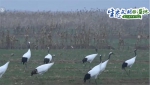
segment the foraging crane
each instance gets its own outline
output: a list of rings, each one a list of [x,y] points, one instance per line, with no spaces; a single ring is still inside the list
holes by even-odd
[[[97,84],[96,80],[97,78],[97,77],[101,71],[101,64],[102,66],[101,58],[102,56],[100,54],[100,63],[94,67],[87,73],[85,74],[84,78],[84,82],[85,84],[86,80],[93,78],[95,78],[95,83]]]
[[[45,57],[44,60],[44,64],[46,64],[50,62],[51,60],[52,62],[52,57],[55,57],[55,55],[52,56],[49,52],[49,46],[48,49],[48,53]]]
[[[28,44],[28,50],[22,57],[22,61],[21,62],[26,65],[27,68],[27,63],[29,60],[31,56],[30,43],[29,41]]]
[[[9,63],[9,60],[7,63],[0,67],[0,79],[6,71],[8,67]]]
[[[42,75],[49,70],[47,69],[50,69],[51,67],[54,63],[54,62],[52,63],[44,64],[39,66],[31,72],[31,76],[35,75],[33,74],[38,74]]]
[[[98,53],[94,54],[87,55],[84,59],[83,57],[82,61],[83,63],[87,62],[91,63],[98,54]],[[97,51],[97,49],[95,49],[96,53]]]
[[[126,71],[127,75],[130,76],[130,69],[135,62],[136,57],[137,57],[136,53],[136,49],[134,50],[135,56],[134,57],[123,62],[122,67],[122,69]],[[129,72],[128,74],[125,68],[127,67],[131,67],[129,68]]]

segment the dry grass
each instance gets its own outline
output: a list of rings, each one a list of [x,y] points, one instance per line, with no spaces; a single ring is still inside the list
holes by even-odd
[[[20,48],[26,48],[26,45],[27,41],[31,41],[32,46],[31,47],[35,49],[45,49],[48,45],[52,48],[71,48],[71,46],[73,46],[77,49],[82,48],[92,48],[96,47],[100,48],[104,48],[108,49],[109,47],[114,48],[114,46],[110,43],[115,40],[117,46],[119,43],[119,39],[123,39],[124,43],[129,45],[126,46],[135,46],[128,43],[128,39],[133,39],[135,43],[139,43],[137,44],[138,46],[141,42],[143,46],[144,45],[143,41],[148,40],[147,36],[149,35],[149,23],[148,16],[144,16],[142,20],[126,20],[110,19],[104,10],[97,9],[95,10],[91,10],[89,11],[85,10],[81,10],[73,12],[29,12],[11,11],[7,11],[4,13],[0,13],[0,21],[4,21],[0,23],[0,48],[13,48],[11,49]],[[141,35],[140,39],[136,36]]]

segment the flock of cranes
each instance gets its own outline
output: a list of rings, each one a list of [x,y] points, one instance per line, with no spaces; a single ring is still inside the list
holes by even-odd
[[[83,80],[85,83],[88,79],[90,83],[90,79],[93,78],[95,79],[95,83],[97,84],[96,80],[99,75],[104,71],[111,56],[112,55],[115,53],[111,52],[110,52],[107,60],[103,62],[102,61],[102,55],[99,55],[100,59],[100,63],[99,64],[95,66],[86,73]],[[35,74],[40,74],[42,75],[50,69],[54,64],[54,62],[51,62],[53,57],[56,55],[54,55],[52,56],[49,52],[49,46],[48,49],[48,53],[45,57],[43,63],[43,65],[41,65],[36,68],[31,72],[31,76],[33,76]],[[135,55],[134,57],[123,62],[122,67],[123,71],[124,69],[129,77],[130,73],[130,68],[129,71],[128,73],[125,68],[128,67],[130,67],[131,68],[135,61],[137,55],[136,54],[136,48],[134,51]],[[31,57],[30,42],[28,42],[28,51],[22,56],[22,60],[21,61],[25,66],[27,69],[27,63]],[[99,53],[96,53],[94,54],[88,55],[84,58],[83,58],[82,62],[85,63],[87,62],[92,63],[92,62],[98,54]],[[2,76],[6,71],[8,67],[9,63],[9,60],[7,63],[0,67],[0,79]],[[95,49],[96,51],[97,52],[97,49]]]
[[[100,54],[100,63],[94,67],[89,71],[85,74],[84,78],[84,82],[86,82],[86,80],[93,78],[95,79],[95,83],[97,84],[96,80],[99,75],[104,71],[110,58],[112,54],[115,54],[112,52],[110,52],[108,58],[105,62],[102,62],[101,59],[102,56]],[[129,72],[127,72],[125,68],[128,67],[130,67],[131,69],[132,66],[135,62],[136,57],[137,57],[136,53],[136,49],[134,50],[135,56],[134,57],[123,62],[122,67],[122,69],[126,71],[127,75],[130,76],[130,70],[129,68]],[[86,56],[82,61],[84,62],[82,63],[89,62],[91,63],[98,54],[93,54]]]
[[[89,72],[85,74],[85,76],[84,76],[84,82],[86,82],[86,80],[90,79],[90,78],[95,78],[95,82],[97,84],[96,80],[99,74],[100,75],[105,69],[110,58],[110,56],[115,53],[112,52],[109,53],[109,56],[108,59],[104,62],[101,61],[101,58],[102,56],[100,55],[100,63],[91,69]],[[92,55],[88,55],[88,57],[85,57],[83,60],[85,60],[85,58],[88,58],[86,60],[90,60],[90,59],[93,60],[92,58],[95,58],[95,55],[92,54]],[[98,55],[98,54],[97,54]]]

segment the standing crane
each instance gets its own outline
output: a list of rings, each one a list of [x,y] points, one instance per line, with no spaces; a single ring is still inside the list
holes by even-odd
[[[130,69],[135,62],[137,56],[136,53],[137,50],[135,48],[134,52],[135,56],[134,57],[123,62],[122,67],[122,69],[126,71],[127,75],[130,76]],[[128,67],[129,67],[129,73],[127,72],[125,68]]]

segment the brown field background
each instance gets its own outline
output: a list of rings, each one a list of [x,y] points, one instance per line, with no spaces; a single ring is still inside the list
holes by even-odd
[[[53,49],[58,48],[71,48],[71,46],[74,46],[74,48],[97,48],[95,47],[102,49],[117,49],[124,46],[131,47],[136,47],[140,49],[148,49],[148,43],[146,44],[142,42],[148,42],[149,36],[149,26],[148,15],[144,16],[142,20],[128,20],[110,19],[106,13],[106,10],[96,9],[91,9],[90,11],[86,10],[81,10],[64,12],[56,11],[55,12],[49,11],[40,11],[36,12],[24,11],[10,11],[8,10],[3,13],[0,13],[0,48],[7,49],[23,49],[27,47],[27,42],[30,41],[32,45],[31,45],[33,49],[43,49],[47,47],[48,46]],[[131,43],[127,41],[132,41],[132,44],[128,44]],[[111,44],[114,42],[116,44]]]

